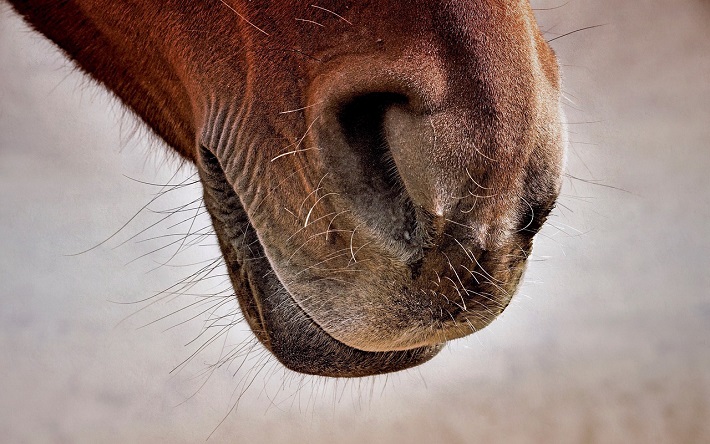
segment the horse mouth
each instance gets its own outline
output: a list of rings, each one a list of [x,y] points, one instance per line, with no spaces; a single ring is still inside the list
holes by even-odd
[[[226,179],[217,159],[207,149],[202,149],[199,171],[203,182],[205,203],[210,213],[232,284],[245,319],[258,340],[287,368],[301,373],[333,377],[361,377],[398,371],[419,365],[433,358],[444,347],[444,342],[401,350],[383,351],[366,351],[350,346],[335,338],[320,326],[293,298],[276,275],[269,261],[253,227],[232,188]]]
[[[334,338],[316,323],[307,312],[299,306],[274,274],[267,259],[252,259],[254,262],[245,274],[240,272],[244,265],[236,261],[227,263],[231,280],[235,288],[242,288],[236,295],[246,319],[259,341],[287,368],[302,373],[334,377],[360,377],[399,371],[421,364],[435,356],[443,347],[444,343],[398,351],[374,352],[364,351],[350,346]]]
[[[245,319],[260,342],[287,368],[302,373],[336,377],[358,377],[398,371],[421,364],[439,353],[446,341],[466,336],[487,326],[508,306],[521,278],[534,237],[550,212],[558,193],[554,180],[536,199],[520,197],[517,191],[504,192],[503,184],[496,183],[498,193],[484,197],[470,191],[448,209],[451,218],[430,212],[425,205],[414,201],[417,196],[390,194],[388,190],[422,190],[420,183],[408,188],[398,177],[388,179],[386,168],[372,154],[374,145],[390,149],[389,141],[377,136],[391,109],[393,119],[405,120],[397,108],[403,100],[397,95],[366,95],[339,107],[344,113],[325,113],[320,127],[313,130],[322,138],[313,145],[320,147],[325,170],[340,178],[353,177],[352,182],[307,177],[308,186],[271,203],[270,211],[260,207],[266,197],[254,198],[239,169],[225,167],[221,162],[231,162],[224,153],[216,154],[204,145],[196,162],[204,190],[204,201],[212,220],[229,274]],[[311,211],[287,211],[294,219],[268,213],[288,204],[290,200],[313,199]],[[255,184],[265,197],[279,186],[266,180]],[[495,185],[471,180],[474,186],[488,190]],[[380,172],[364,183],[367,169]],[[398,200],[400,196],[396,211],[389,202]],[[323,171],[313,166],[312,176]],[[384,229],[380,219],[391,221]],[[343,131],[329,132],[327,128],[339,128]],[[318,197],[322,181],[324,192]]]

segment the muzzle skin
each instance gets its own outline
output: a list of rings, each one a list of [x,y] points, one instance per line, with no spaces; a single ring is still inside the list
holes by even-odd
[[[113,92],[179,155],[196,165],[204,188],[204,196],[238,301],[254,334],[285,366],[300,372],[331,376],[362,376],[395,371],[417,365],[435,356],[445,342],[483,329],[507,307],[521,279],[533,240],[554,205],[560,189],[565,147],[558,62],[539,31],[528,1],[461,0],[325,2],[181,1],[110,3],[105,0],[80,0],[64,2],[11,1],[31,25],[59,45],[78,66]]]

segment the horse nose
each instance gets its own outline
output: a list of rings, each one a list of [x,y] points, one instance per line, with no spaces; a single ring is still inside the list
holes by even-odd
[[[347,200],[350,208],[360,219],[397,240],[421,243],[432,227],[440,225],[431,221],[441,221],[455,203],[456,185],[453,172],[460,161],[450,147],[442,142],[437,123],[446,112],[442,104],[445,85],[434,69],[424,73],[420,69],[408,75],[386,73],[382,76],[376,73],[364,78],[342,76],[339,83],[326,92],[325,104],[316,133],[316,141],[325,165],[341,196]]]
[[[341,109],[338,116],[338,122],[348,149],[356,155],[363,164],[367,180],[371,183],[385,185],[384,191],[398,188],[415,205],[434,215],[442,215],[450,200],[450,187],[446,180],[453,166],[450,158],[452,154],[441,143],[437,146],[436,122],[441,113],[434,114],[429,110],[416,107],[411,96],[392,92],[377,92],[356,97]],[[383,191],[376,187],[371,192]],[[347,168],[347,164],[338,165]],[[347,170],[340,173],[347,174]]]

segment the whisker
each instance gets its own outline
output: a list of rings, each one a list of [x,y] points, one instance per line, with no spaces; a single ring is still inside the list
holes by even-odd
[[[312,4],[311,7],[327,12],[335,16],[344,21],[350,25],[353,25],[353,23],[346,19],[342,16],[336,13],[335,12],[320,6]]]
[[[221,3],[233,12],[240,18],[257,30],[262,33],[268,36],[270,36],[270,34],[254,24],[232,7],[223,0],[219,0]]]
[[[320,27],[325,27],[324,25],[315,21],[306,19],[299,18],[295,18],[296,21],[299,21],[314,24]]]

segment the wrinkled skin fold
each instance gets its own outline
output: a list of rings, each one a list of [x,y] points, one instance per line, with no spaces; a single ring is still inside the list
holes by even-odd
[[[239,303],[254,334],[284,365],[299,372],[331,376],[362,376],[406,369],[431,359],[447,341],[478,331],[495,319],[510,302],[523,273],[532,242],[558,197],[565,147],[558,64],[554,54],[541,35],[528,2],[511,0],[319,1],[131,1],[78,0],[72,1],[11,1],[15,8],[33,27],[59,45],[83,70],[112,91],[174,150],[197,167],[204,189],[204,196]]]

